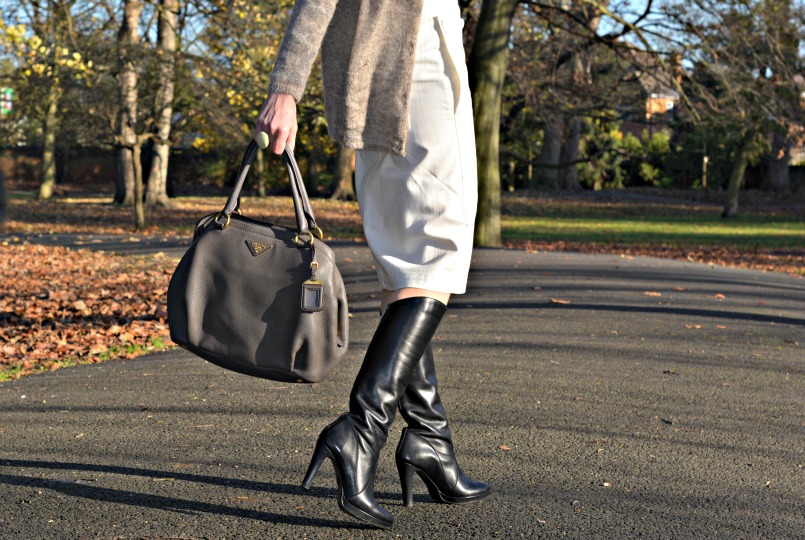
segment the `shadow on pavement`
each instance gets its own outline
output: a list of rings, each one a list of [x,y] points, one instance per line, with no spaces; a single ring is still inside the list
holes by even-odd
[[[372,528],[355,522],[285,515],[184,499],[167,497],[96,486],[70,481],[14,475],[0,474],[0,484],[40,488],[58,491],[68,496],[163,510],[170,510],[182,513],[194,513],[198,512],[231,516],[270,522],[331,528]],[[180,473],[126,467],[76,463],[18,460],[1,460],[0,466],[97,472],[101,473],[130,475],[154,478],[170,478],[180,480],[275,493],[292,494],[330,498],[335,498],[335,490],[319,488],[307,492],[298,486]]]

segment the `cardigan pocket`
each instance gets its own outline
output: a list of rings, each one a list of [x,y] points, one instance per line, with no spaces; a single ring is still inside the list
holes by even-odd
[[[454,113],[457,111],[461,96],[461,89],[463,85],[462,72],[466,81],[466,66],[463,45],[463,35],[462,30],[464,23],[463,19],[459,17],[434,17],[436,27],[440,37],[441,44],[441,48],[445,62],[445,66],[450,80],[454,98]]]

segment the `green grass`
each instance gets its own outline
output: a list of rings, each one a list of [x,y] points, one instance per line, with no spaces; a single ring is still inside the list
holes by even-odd
[[[19,364],[12,364],[10,365],[2,366],[0,369],[0,382],[5,382],[13,380],[24,374],[41,373],[49,369],[42,365],[38,365],[26,370]],[[77,357],[69,357],[58,361],[58,367],[68,367],[89,362],[89,360],[85,360],[83,361]]]
[[[130,354],[143,354],[176,348],[174,344],[166,344],[164,340],[158,337],[151,337],[147,344],[134,344],[112,345],[105,352],[93,355],[71,356],[60,359],[56,362],[59,368],[104,361],[124,357]],[[15,379],[24,374],[40,373],[49,370],[45,365],[38,365],[26,370],[20,364],[0,365],[0,383]]]
[[[714,246],[747,249],[755,248],[805,251],[805,219],[799,216],[767,214],[744,214],[734,219],[722,219],[718,212],[698,211],[657,212],[648,207],[643,213],[631,206],[628,216],[604,209],[590,209],[587,216],[580,216],[577,210],[566,212],[554,208],[546,212],[544,216],[502,216],[503,239],[527,239],[539,241],[556,241],[589,243],[648,244],[665,244],[681,246]]]

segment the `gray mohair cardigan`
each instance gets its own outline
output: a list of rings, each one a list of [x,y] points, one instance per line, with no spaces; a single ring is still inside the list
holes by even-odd
[[[329,135],[349,148],[379,150],[404,156],[408,127],[408,114],[418,31],[424,0],[296,0],[270,79],[269,92],[290,94],[299,102],[304,91],[314,61],[321,48],[325,109]]]

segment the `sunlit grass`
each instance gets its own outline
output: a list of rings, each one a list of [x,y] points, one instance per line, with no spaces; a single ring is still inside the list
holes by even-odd
[[[526,239],[544,241],[586,242],[631,244],[647,244],[656,243],[697,246],[701,245],[750,249],[754,248],[796,250],[805,250],[805,221],[794,216],[784,216],[749,214],[738,218],[726,220],[719,217],[717,213],[700,212],[695,214],[665,215],[655,217],[648,215],[625,217],[563,217],[559,214],[548,217],[522,216],[504,216],[502,220],[503,236],[508,239]]]
[[[805,217],[789,210],[778,212],[762,212],[742,208],[738,218],[721,219],[719,205],[696,202],[652,202],[621,200],[598,200],[584,194],[573,196],[504,196],[502,212],[503,240],[530,240],[548,242],[649,245],[666,244],[678,246],[714,246],[747,250],[757,249],[799,251],[805,250]],[[91,196],[59,197],[48,203],[13,194],[9,206],[10,232],[39,233],[43,232],[129,234],[132,229],[131,209],[111,205],[111,197]],[[221,211],[227,197],[223,194],[219,196],[191,196],[172,199],[173,208],[147,208],[147,234],[190,236],[197,219],[206,214]],[[357,203],[315,198],[311,201],[319,223],[330,238],[362,239],[362,231]],[[295,223],[292,199],[288,196],[253,197],[248,195],[241,202],[244,215],[257,219],[288,225]]]

